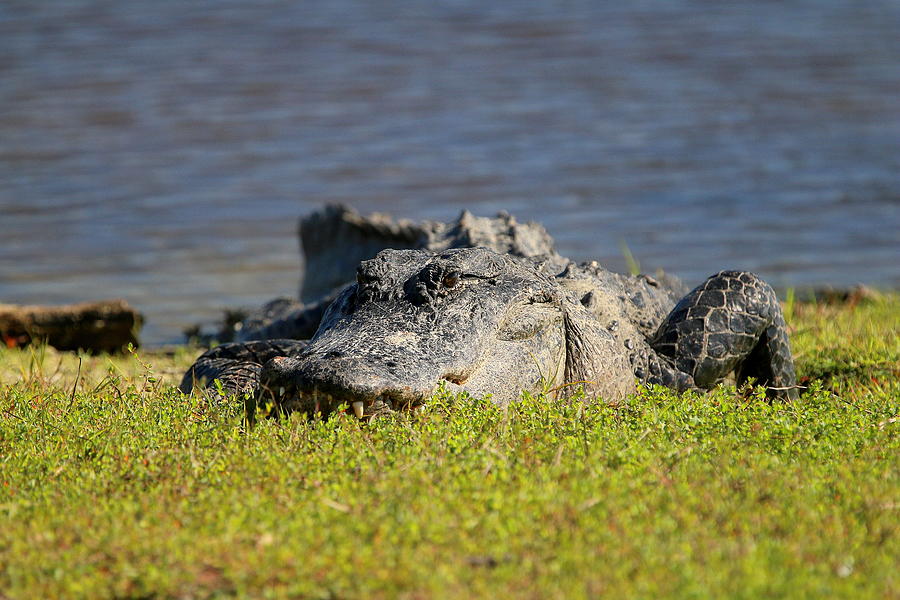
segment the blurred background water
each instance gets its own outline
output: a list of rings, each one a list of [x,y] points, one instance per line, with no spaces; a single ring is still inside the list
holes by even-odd
[[[295,295],[298,279],[296,217],[327,202],[342,201],[365,213],[378,210],[413,219],[453,219],[464,206],[483,216],[502,210],[545,224],[563,254],[625,271],[620,245],[623,240],[648,272],[661,267],[693,283],[724,267],[756,270],[778,287],[852,284],[900,288],[900,6],[896,0],[721,1],[539,2],[316,0],[195,1],[5,0],[0,7],[0,302],[58,303],[118,296],[133,302],[148,318],[142,339],[152,344],[179,340],[184,325],[216,319],[224,307],[255,306],[276,295]]]

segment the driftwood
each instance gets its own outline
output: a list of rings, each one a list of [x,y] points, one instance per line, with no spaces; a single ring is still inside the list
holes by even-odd
[[[141,315],[122,299],[101,301],[60,306],[10,305],[0,303],[0,339],[8,347],[22,347],[34,341],[42,340],[60,350],[86,350],[92,352],[112,352],[120,350],[129,344],[138,345],[136,334],[142,322]]]

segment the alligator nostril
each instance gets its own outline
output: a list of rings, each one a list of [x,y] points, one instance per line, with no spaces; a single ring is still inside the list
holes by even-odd
[[[468,379],[468,376],[452,373],[446,373],[440,378],[457,385],[462,385],[466,383]]]

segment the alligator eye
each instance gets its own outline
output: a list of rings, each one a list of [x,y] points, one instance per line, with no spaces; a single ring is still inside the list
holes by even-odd
[[[456,286],[459,282],[459,273],[453,272],[444,276],[442,281],[443,285],[447,288],[452,288]]]

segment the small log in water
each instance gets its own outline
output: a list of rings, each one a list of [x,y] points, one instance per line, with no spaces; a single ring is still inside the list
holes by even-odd
[[[130,343],[136,346],[138,342],[136,334],[141,324],[141,315],[123,300],[105,300],[70,305],[54,306],[18,305],[0,304],[0,339],[7,347],[22,347],[34,341],[43,340],[60,350],[86,350],[92,352],[112,352],[120,350]]]

